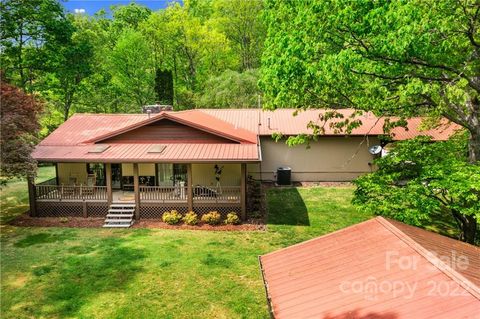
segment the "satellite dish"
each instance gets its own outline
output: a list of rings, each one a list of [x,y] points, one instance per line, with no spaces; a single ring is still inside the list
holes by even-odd
[[[382,151],[382,147],[379,145],[374,145],[369,148],[369,153],[373,155],[377,155],[381,153]]]

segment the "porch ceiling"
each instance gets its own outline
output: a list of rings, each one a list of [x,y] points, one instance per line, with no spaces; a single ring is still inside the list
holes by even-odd
[[[161,144],[165,146],[164,151],[157,153],[148,151],[157,144],[108,144],[111,146],[101,153],[92,153],[91,151],[93,144],[88,145],[62,146],[56,146],[38,145],[31,156],[38,161],[49,162],[111,162],[115,163],[138,162],[212,162],[220,161],[231,162],[256,162],[261,161],[260,147],[255,144]]]

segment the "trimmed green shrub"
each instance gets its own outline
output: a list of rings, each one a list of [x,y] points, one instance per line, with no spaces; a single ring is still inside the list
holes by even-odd
[[[162,217],[163,222],[164,222],[168,224],[173,225],[178,223],[182,220],[182,216],[179,212],[175,210],[171,210],[170,212],[165,212]]]
[[[220,224],[221,220],[221,215],[216,211],[212,211],[208,213],[203,215],[201,219],[204,222],[211,225],[216,225]]]
[[[237,214],[238,213],[232,212],[227,214],[227,217],[224,222],[225,222],[225,224],[233,225],[240,224],[240,219]]]
[[[191,211],[190,211],[182,219],[185,224],[190,225],[196,225],[198,222],[198,216],[195,212]]]

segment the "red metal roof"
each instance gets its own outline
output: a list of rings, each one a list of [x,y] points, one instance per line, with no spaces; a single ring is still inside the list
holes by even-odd
[[[259,134],[268,136],[274,133],[281,133],[285,135],[311,134],[312,130],[307,127],[308,123],[312,121],[320,125],[325,124],[319,120],[319,115],[325,113],[325,110],[311,109],[300,111],[294,116],[295,109],[277,109],[273,111],[254,109],[201,109],[201,111],[235,125]],[[405,140],[420,135],[426,135],[431,136],[433,140],[439,141],[448,139],[456,130],[460,129],[459,125],[444,120],[442,124],[439,128],[425,131],[420,131],[421,118],[413,118],[408,120],[408,130],[399,127],[392,130],[392,136],[394,140]],[[362,125],[352,131],[351,135],[380,135],[384,134],[383,127],[384,119],[376,117],[372,112],[367,112],[355,118],[361,120]],[[328,121],[324,127],[325,131],[325,135],[344,135],[344,133],[337,133],[328,125],[333,121]],[[349,109],[335,110],[344,116],[344,120],[353,114],[355,110]]]
[[[295,117],[292,109],[281,109],[274,111],[264,111],[252,109],[206,109],[175,112],[163,112],[157,115],[149,117],[145,114],[75,114],[47,137],[36,147],[33,157],[41,161],[54,160],[68,161],[89,159],[90,160],[112,160],[121,158],[139,161],[144,160],[190,160],[194,161],[217,160],[230,160],[247,161],[260,159],[260,150],[256,147],[258,135],[270,135],[275,132],[280,132],[286,135],[294,135],[304,133],[312,133],[307,127],[308,122],[317,120],[321,110],[309,110],[301,112]],[[208,144],[194,144],[187,146],[171,144],[165,154],[145,155],[142,151],[146,146],[126,144],[118,145],[101,154],[89,154],[82,146],[100,142],[106,139],[163,119],[167,119],[241,143],[250,146],[246,147]],[[419,130],[421,119],[416,118],[409,121],[408,130],[401,128],[393,129],[394,139],[401,140],[424,134],[429,134],[436,140],[446,140],[459,126],[445,122],[443,126],[434,130],[423,132]],[[378,135],[383,134],[382,126],[383,120],[376,117],[370,113],[366,113],[358,118],[363,122],[361,126],[353,131],[351,135]],[[335,134],[327,123],[325,127],[326,135]],[[346,117],[352,114],[354,110],[339,110]],[[178,149],[181,157],[167,157],[175,155]]]
[[[168,112],[178,121],[189,121],[189,124],[204,128],[208,127],[212,132],[216,130],[217,134],[239,135],[237,138],[254,143],[256,142],[256,134],[263,135],[270,135],[276,132],[280,132],[286,135],[293,135],[312,132],[306,126],[311,121],[316,121],[321,110],[309,110],[300,112],[297,116],[293,116],[294,109],[280,109],[273,111],[265,111],[254,109],[203,109],[178,112]],[[90,141],[98,140],[134,128],[147,121],[156,120],[160,115],[150,118],[145,114],[77,114],[69,119],[42,141],[39,145],[76,145]],[[421,134],[427,134],[432,136],[434,140],[446,140],[454,131],[459,129],[458,125],[446,122],[440,127],[433,130],[423,131],[419,130],[421,118],[414,118],[409,120],[408,130],[396,127],[393,131],[395,141],[411,138]],[[370,113],[366,113],[360,117],[363,124],[351,133],[355,135],[363,135],[367,133],[371,135],[378,135],[383,134],[383,120],[376,117]],[[339,110],[345,116],[349,116],[354,110]],[[326,134],[334,134],[326,124]],[[268,124],[270,118],[270,128]]]
[[[94,139],[106,134],[142,121],[148,118],[146,114],[84,114],[79,113],[75,114],[62,124],[54,131],[38,144],[43,146],[52,145],[59,146],[66,145],[79,145],[91,139]]]
[[[145,125],[164,119],[168,119],[192,127],[239,142],[253,143],[257,143],[257,135],[250,131],[238,127],[202,112],[194,110],[187,110],[189,111],[171,112],[162,112],[157,115],[151,117],[118,129],[99,136],[95,137],[85,142],[97,142],[119,134],[124,133],[139,127]]]
[[[477,258],[468,258],[479,254],[479,248],[449,239],[438,240],[437,235],[424,230],[415,229],[415,236],[410,237],[398,223],[378,217],[373,219],[312,240],[289,247],[260,257],[261,264],[272,312],[275,318],[471,318],[480,318],[480,288],[465,274],[471,271],[478,272],[480,265]],[[433,254],[429,247],[424,247],[418,239],[418,233],[429,238],[428,243],[444,247],[442,251],[446,256]],[[459,260],[451,257],[456,251],[457,257],[466,256],[468,261],[459,265]],[[471,269],[465,273],[464,267]],[[460,244],[463,249],[457,250]]]
[[[100,153],[91,153],[95,145],[89,145],[59,146],[37,146],[32,155],[37,160],[48,162],[82,162],[86,161],[95,162],[172,162],[199,162],[222,161],[235,161],[239,162],[258,161],[259,157],[258,145],[254,144],[161,144],[165,147],[162,153],[156,152],[151,152],[152,146],[159,144],[111,144],[109,148]]]

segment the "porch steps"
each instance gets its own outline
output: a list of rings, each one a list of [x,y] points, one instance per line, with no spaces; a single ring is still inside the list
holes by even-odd
[[[133,220],[135,209],[135,203],[119,203],[115,202],[110,205],[103,227],[108,228],[127,228],[134,224],[134,220]]]

